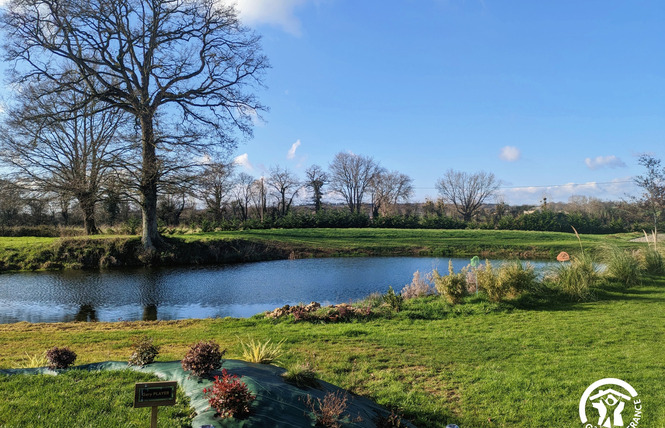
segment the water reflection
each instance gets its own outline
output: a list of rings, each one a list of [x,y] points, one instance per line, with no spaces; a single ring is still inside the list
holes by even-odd
[[[93,306],[88,304],[84,304],[79,307],[79,309],[74,318],[75,321],[90,322],[98,321],[96,311]]]
[[[448,259],[422,258],[394,258],[347,258],[286,260],[223,266],[189,268],[135,269],[100,271],[38,272],[0,275],[0,323],[29,322],[147,320],[224,317],[246,317],[287,304],[293,305],[302,302],[340,303],[360,299],[373,292],[385,292],[390,285],[397,291],[410,282],[415,271],[428,272],[437,267],[446,268]],[[470,263],[469,259],[453,259],[454,268],[458,270]]]

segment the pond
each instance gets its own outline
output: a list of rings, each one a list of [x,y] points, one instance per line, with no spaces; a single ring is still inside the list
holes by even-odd
[[[448,259],[405,257],[381,258],[338,258],[286,260],[219,266],[113,270],[101,271],[73,271],[0,274],[0,323],[29,322],[152,320],[168,320],[192,318],[246,317],[287,304],[315,301],[325,304],[348,302],[366,297],[373,292],[385,292],[391,285],[397,292],[410,282],[415,271],[428,272],[437,267],[443,275],[447,272]],[[453,259],[454,267],[458,270],[469,264],[469,259]]]

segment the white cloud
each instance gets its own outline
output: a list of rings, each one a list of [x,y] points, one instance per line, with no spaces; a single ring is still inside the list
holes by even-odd
[[[605,167],[614,168],[626,167],[626,164],[619,158],[613,155],[607,156],[599,156],[595,158],[586,158],[585,162],[588,168],[593,169],[601,168]]]
[[[236,5],[243,23],[248,25],[265,24],[274,25],[280,27],[285,31],[294,35],[300,35],[301,28],[301,24],[299,20],[295,15],[295,8],[305,3],[308,0],[236,0]]]
[[[636,191],[634,183],[630,177],[615,178],[609,182],[597,182],[593,181],[584,183],[569,183],[558,185],[546,186],[514,187],[501,189],[507,203],[515,205],[526,204],[538,205],[543,197],[547,197],[549,202],[564,202],[574,195],[591,196],[603,200],[619,200],[623,198],[628,194],[632,194]]]
[[[519,160],[521,154],[520,150],[516,147],[512,146],[506,146],[502,148],[500,153],[499,158],[505,161],[512,162]]]
[[[250,162],[248,158],[248,154],[244,152],[244,154],[238,156],[234,158],[234,164],[238,165],[242,167],[247,171],[253,171],[254,167],[253,166]]]
[[[301,145],[301,141],[299,139],[294,143],[293,143],[287,154],[287,159],[293,159],[295,156],[297,148]]]

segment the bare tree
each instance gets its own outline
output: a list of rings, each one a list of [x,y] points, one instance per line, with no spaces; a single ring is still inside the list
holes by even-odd
[[[45,85],[25,87],[21,94],[21,102],[10,109],[0,131],[0,157],[13,168],[17,180],[37,186],[42,190],[62,195],[72,195],[78,202],[83,213],[84,227],[87,234],[97,234],[95,208],[102,195],[103,188],[115,168],[119,167],[119,159],[127,149],[127,144],[118,138],[118,130],[122,126],[123,116],[118,109],[104,109],[96,102],[81,104],[82,96],[74,92],[64,93],[55,92],[41,96]],[[63,210],[64,216],[68,210]]]
[[[639,157],[638,163],[646,169],[646,174],[638,176],[634,179],[635,183],[643,189],[643,193],[639,201],[653,221],[654,227],[654,231],[657,231],[658,222],[665,207],[665,168],[661,166],[661,160],[647,154],[644,154]]]
[[[332,190],[340,195],[344,198],[351,213],[360,213],[365,193],[374,177],[380,170],[379,164],[370,157],[363,156],[345,152],[340,152],[335,157],[329,166],[330,172],[330,185]]]
[[[252,198],[252,187],[255,180],[251,175],[243,172],[238,175],[234,189],[234,195],[235,197],[234,206],[240,213],[241,220],[247,220],[249,217],[249,204]]]
[[[464,172],[456,171],[449,169],[440,180],[437,181],[436,186],[440,194],[445,201],[452,204],[465,221],[470,221],[483,204],[487,200],[495,194],[501,184],[495,177],[493,173],[479,172],[471,174]]]
[[[374,177],[371,183],[372,200],[373,210],[373,216],[386,215],[400,202],[405,202],[410,198],[413,193],[412,179],[408,175],[395,171],[390,171],[380,170]]]
[[[307,178],[305,184],[307,188],[311,190],[316,214],[320,211],[322,204],[323,188],[329,181],[328,175],[319,165],[311,165],[305,172]]]
[[[303,185],[292,172],[285,168],[283,170],[278,166],[271,168],[270,174],[267,181],[267,185],[272,188],[277,200],[277,210],[281,216],[285,216],[288,212],[293,201],[293,200],[303,186]]]
[[[153,249],[162,242],[157,229],[157,202],[158,184],[170,161],[234,146],[233,130],[250,136],[253,116],[263,109],[249,89],[260,83],[261,74],[268,66],[265,57],[260,53],[259,38],[239,23],[234,7],[215,0],[10,0],[1,18],[6,34],[6,59],[13,64],[15,76],[14,83],[20,85],[37,79],[51,81],[56,91],[72,91],[104,103],[110,107],[122,109],[134,117],[140,130],[141,158],[139,190],[143,221],[142,241],[146,249]]]
[[[213,162],[205,166],[203,171],[198,178],[198,193],[205,203],[208,210],[216,221],[222,220],[223,214],[223,209],[232,191],[234,163]]]
[[[251,198],[254,205],[255,210],[259,218],[262,223],[264,222],[267,205],[267,196],[268,192],[265,181],[264,177],[255,180],[251,187]]]

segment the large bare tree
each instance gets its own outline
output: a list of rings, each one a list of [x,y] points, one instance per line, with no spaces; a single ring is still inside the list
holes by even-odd
[[[501,184],[495,177],[493,173],[479,172],[473,174],[449,169],[442,178],[437,181],[436,186],[443,200],[453,205],[464,221],[470,221],[484,203],[495,194]]]
[[[380,165],[370,157],[358,155],[346,152],[340,152],[335,157],[329,166],[330,176],[330,186],[333,191],[339,194],[344,198],[351,213],[360,213],[365,193],[374,177],[380,172]]]
[[[267,66],[267,61],[260,51],[259,38],[240,24],[235,9],[215,0],[9,0],[1,19],[5,32],[5,56],[14,66],[14,84],[19,85],[38,79],[51,81],[56,91],[73,91],[133,115],[140,130],[141,152],[139,190],[143,221],[142,239],[145,248],[151,250],[161,243],[157,227],[157,197],[159,181],[170,160],[196,156],[221,148],[227,149],[235,143],[234,133],[251,134],[252,118],[264,108],[252,93]]]
[[[388,171],[382,170],[376,174],[371,183],[371,187],[373,207],[373,216],[375,217],[388,214],[398,203],[407,201],[413,193],[412,179],[408,175],[395,171]]]
[[[96,234],[95,206],[101,199],[105,185],[120,163],[121,156],[130,149],[128,144],[118,136],[123,123],[123,112],[117,109],[102,108],[98,102],[81,103],[83,97],[75,92],[51,92],[42,85],[32,85],[22,88],[20,102],[12,104],[0,129],[0,158],[12,168],[16,180],[34,187],[63,196],[71,195],[77,200],[83,213],[84,227],[87,234]],[[62,212],[66,221],[69,200],[67,196]]]

